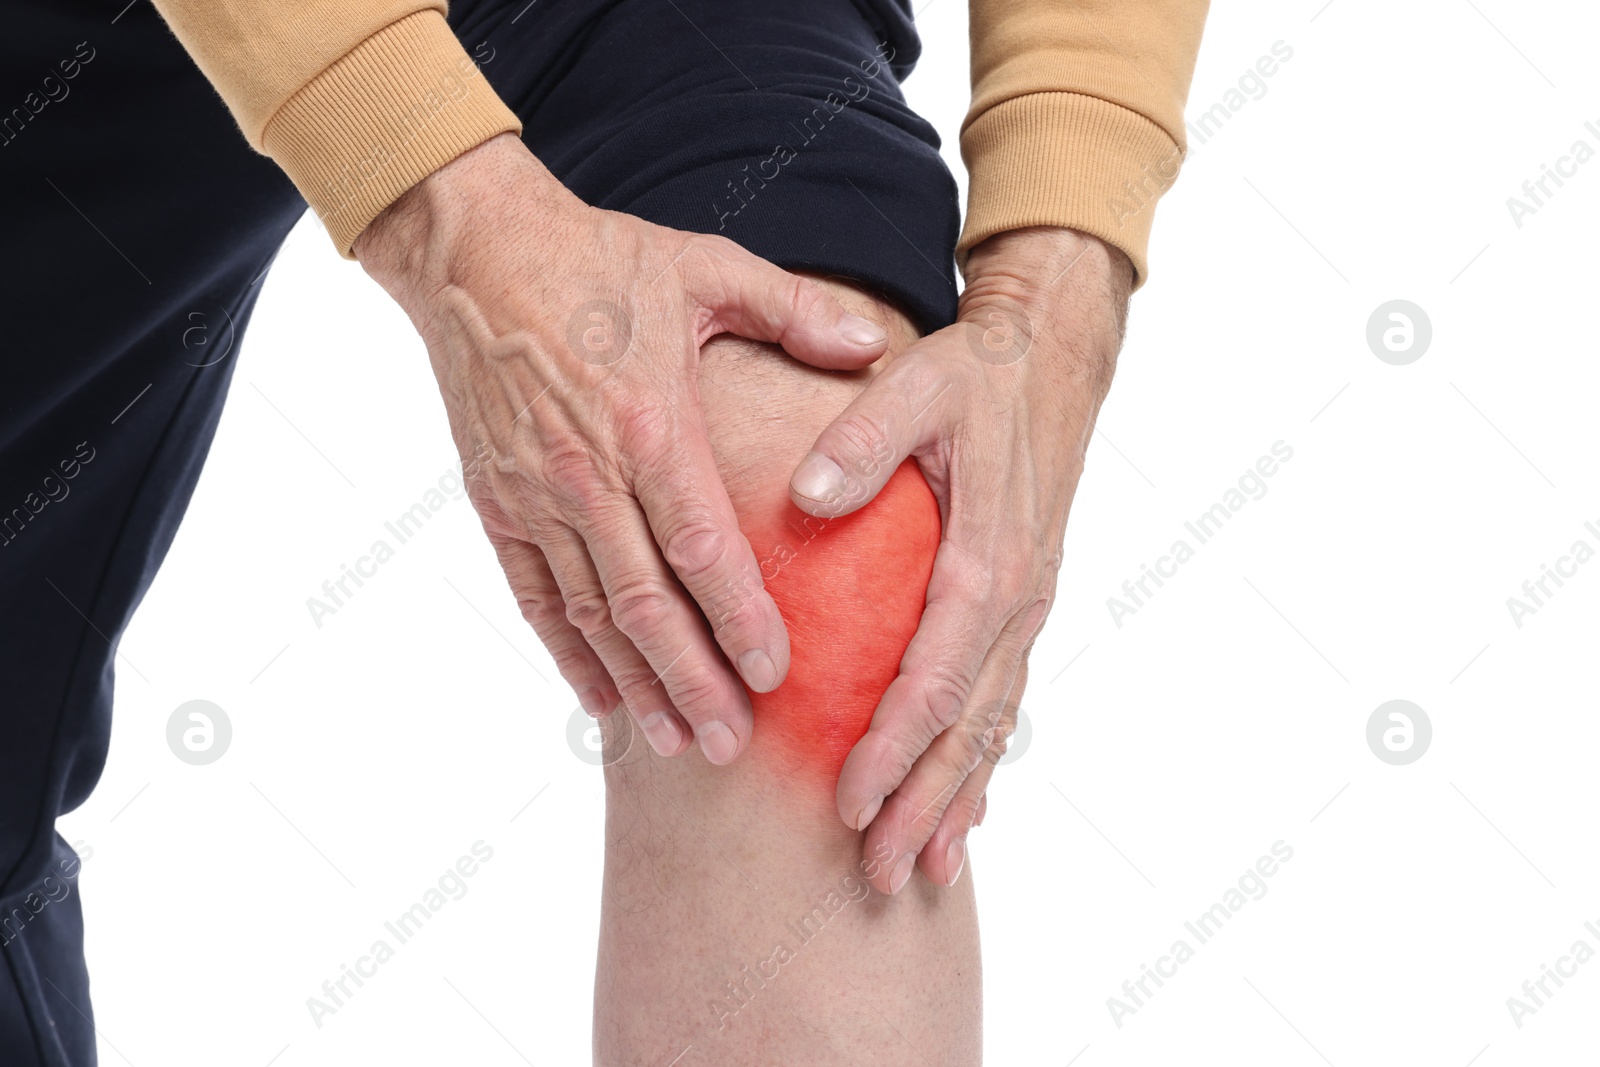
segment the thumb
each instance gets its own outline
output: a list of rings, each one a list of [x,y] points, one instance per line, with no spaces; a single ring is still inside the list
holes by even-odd
[[[791,499],[802,510],[817,517],[832,518],[852,513],[872,501],[906,458],[920,453],[944,436],[955,415],[954,384],[931,364],[917,359],[913,349],[890,363],[842,413],[823,430],[790,479]]]
[[[712,316],[712,333],[727,332],[753,340],[779,344],[791,356],[821,369],[858,369],[874,363],[887,349],[887,333],[881,325],[849,312],[813,280],[792,274],[722,238],[706,242],[712,259],[703,284],[690,284],[691,293]]]

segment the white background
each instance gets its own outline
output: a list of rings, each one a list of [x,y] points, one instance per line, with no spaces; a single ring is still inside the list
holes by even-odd
[[[988,1054],[992,1064],[1560,1064],[1594,1050],[1600,962],[1588,964],[1518,1029],[1505,1001],[1581,938],[1600,951],[1600,869],[1594,851],[1595,648],[1600,562],[1587,564],[1518,628],[1505,602],[1600,521],[1596,481],[1594,244],[1600,161],[1587,164],[1518,228],[1505,201],[1582,138],[1600,149],[1592,8],[1489,0],[1220,3],[1212,12],[1189,104],[1194,120],[1281,40],[1294,54],[1193,158],[1157,215],[1151,281],[1135,298],[1127,344],[1073,513],[1058,606],[1034,654],[1029,746],[997,776],[972,852],[983,922]],[[433,485],[455,459],[423,350],[400,312],[306,220],[268,278],[210,461],[167,564],[122,644],[112,754],[97,793],[61,827],[92,850],[81,875],[104,1064],[586,1063],[601,854],[602,781],[565,740],[574,700],[516,610],[468,503],[454,500],[318,630],[305,604]],[[455,900],[319,1030],[305,1005],[480,838],[495,851]],[[1157,557],[1279,440],[1294,456],[1140,611],[1115,625],[1105,602]],[[1280,839],[1294,858],[1119,1029],[1106,1002],[1159,955]],[[954,150],[966,96],[965,14],[959,0],[931,0],[919,17],[928,48],[906,91]],[[233,746],[212,766],[186,766],[166,747],[167,718],[189,699],[216,701],[233,721]],[[1434,740],[1417,763],[1391,767],[1367,749],[1366,722],[1379,703],[1399,697],[1426,709]],[[1420,304],[1432,321],[1432,347],[1406,367],[1379,361],[1364,339],[1369,314],[1396,297]]]

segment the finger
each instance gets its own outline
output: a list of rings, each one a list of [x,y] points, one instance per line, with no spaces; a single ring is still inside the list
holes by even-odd
[[[887,798],[869,827],[863,845],[867,855],[888,854],[903,858],[918,857],[917,863],[937,884],[950,885],[959,873],[961,857],[951,857],[945,852],[933,857],[922,855],[968,778],[981,767],[993,748],[1028,637],[1014,620],[986,657],[969,700],[958,721],[935,738],[915,762],[898,788]],[[896,893],[909,875],[909,866],[884,876],[880,889]],[[967,796],[962,833],[968,828],[983,788],[981,784]]]
[[[663,556],[710,626],[713,638],[748,686],[758,693],[776,689],[787,674],[790,658],[789,638],[780,611],[765,587],[755,554],[740,526],[703,428],[692,421],[672,436],[657,460],[634,475],[634,490]],[[719,661],[713,668],[725,672]]]
[[[657,673],[612,620],[606,591],[580,535],[569,527],[554,527],[539,532],[545,556],[564,600],[567,618],[599,657],[616,686],[622,700],[657,754],[670,757],[683,753],[692,741],[692,732],[675,709],[668,693],[657,681]]]
[[[980,672],[1007,622],[1007,607],[995,605],[991,561],[976,561],[947,539],[940,544],[928,586],[923,616],[900,664],[900,671],[876,707],[869,728],[845,759],[837,787],[839,813],[848,826],[864,829],[933,741],[958,721]]]
[[[812,280],[791,274],[722,237],[699,238],[696,251],[701,269],[687,272],[689,293],[712,317],[702,342],[717,333],[728,332],[754,340],[775,343],[799,360],[823,369],[857,369],[874,363],[887,348],[888,334],[880,324],[847,312],[841,304]]]
[[[956,410],[955,399],[961,385],[946,364],[911,356],[914,349],[889,364],[819,436],[790,479],[791,500],[807,513],[828,519],[853,512],[874,498],[904,459],[932,445],[943,435]]]
[[[986,790],[1015,730],[1027,678],[1027,664],[1025,656],[1001,713],[994,737],[976,768],[968,775],[945,811],[938,826],[919,853],[918,866],[930,880],[939,885],[953,886],[964,868],[966,857],[966,839],[972,827],[981,824],[987,803]]]
[[[675,578],[656,546],[656,539],[636,501],[627,499],[594,507],[579,517],[578,534],[582,537],[604,593],[603,601],[586,605],[587,614],[597,617],[600,612],[627,638],[654,671],[654,681],[692,730],[709,762],[721,765],[732,761],[748,742],[753,726],[749,696],[718,649],[705,619]]]
[[[562,676],[573,688],[582,707],[590,716],[601,717],[613,711],[621,698],[605,666],[579,630],[569,622],[563,597],[542,551],[534,544],[490,532],[490,539],[523,617],[532,627],[551,655]]]

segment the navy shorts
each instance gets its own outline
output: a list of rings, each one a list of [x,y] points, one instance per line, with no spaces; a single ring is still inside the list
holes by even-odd
[[[23,0],[10,6],[0,44],[0,109],[0,119],[0,201],[5,237],[0,312],[0,718],[0,1056],[6,1067],[82,1067],[96,1062],[74,855],[54,821],[86,800],[107,758],[117,643],[172,540],[212,441],[234,360],[200,360],[184,342],[195,308],[221,309],[243,330],[274,254],[306,205],[273,163],[249,150],[220,101],[148,3],[121,0]],[[528,147],[586,202],[684,230],[723,234],[778,265],[849,278],[895,301],[926,331],[950,323],[955,313],[956,190],[931,127],[907,109],[898,87],[920,49],[905,0],[813,0],[788,6],[756,0],[456,0],[450,22],[488,79],[523,119]]]

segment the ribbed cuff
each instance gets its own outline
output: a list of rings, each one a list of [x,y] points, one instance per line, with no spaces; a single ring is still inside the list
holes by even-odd
[[[436,10],[411,14],[372,35],[302,88],[277,111],[263,133],[263,148],[287,173],[325,225],[341,255],[349,259],[352,244],[371,220],[419,181],[468,150],[505,131],[521,132],[520,120],[499,99]]]
[[[1156,202],[1176,178],[1184,152],[1162,128],[1139,113],[1095,97],[1075,93],[1041,92],[1009,99],[985,111],[964,128],[960,147],[969,172],[968,216],[957,249],[957,261],[964,272],[970,248],[998,233],[1030,226],[1060,226],[1088,233],[1127,253],[1135,269],[1135,288],[1146,279],[1148,242]]]

